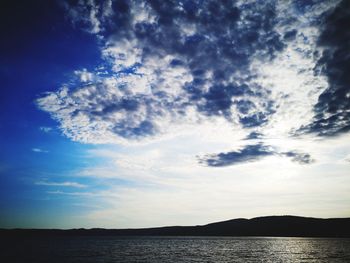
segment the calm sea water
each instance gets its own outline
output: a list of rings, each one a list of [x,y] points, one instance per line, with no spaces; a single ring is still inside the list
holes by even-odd
[[[275,262],[350,262],[350,239],[312,238],[304,238],[236,237],[58,237],[56,238],[48,238],[11,240],[1,245],[1,254],[2,262],[23,262],[27,263],[52,262],[56,263],[75,262],[92,262],[96,263],[103,262],[180,262]]]

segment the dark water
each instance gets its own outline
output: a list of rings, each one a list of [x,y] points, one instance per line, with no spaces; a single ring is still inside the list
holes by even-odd
[[[350,262],[350,239],[310,238],[297,238],[229,237],[62,237],[50,238],[29,238],[14,240],[9,240],[1,245],[1,262],[24,262],[28,263],[51,262],[92,262],[96,263],[103,262],[275,262]]]

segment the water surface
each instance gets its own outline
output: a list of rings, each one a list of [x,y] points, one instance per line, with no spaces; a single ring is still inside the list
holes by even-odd
[[[49,262],[92,262],[96,263],[103,262],[275,262],[350,262],[350,239],[324,238],[288,238],[256,237],[104,237],[93,237],[57,237],[23,238],[15,240],[9,240],[2,245],[1,258],[7,258],[7,262],[24,262],[28,263]]]

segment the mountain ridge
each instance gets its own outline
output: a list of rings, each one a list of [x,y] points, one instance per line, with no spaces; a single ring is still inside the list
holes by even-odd
[[[186,226],[168,226],[162,227],[140,228],[114,229],[96,228],[84,229],[86,228],[61,230],[59,229],[0,229],[1,236],[94,236],[185,236],[264,236],[287,237],[350,237],[350,218],[323,218],[307,217],[287,215],[281,216],[264,216],[247,219],[245,218],[239,218],[205,224],[206,225]]]

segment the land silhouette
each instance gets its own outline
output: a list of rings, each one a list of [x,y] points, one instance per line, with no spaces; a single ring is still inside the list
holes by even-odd
[[[107,229],[101,228],[60,230],[62,229],[1,229],[0,234],[2,237],[11,236],[31,236],[35,237],[40,236],[256,236],[291,237],[339,237],[350,238],[350,218],[330,218],[326,219],[295,216],[266,216],[264,217],[258,217],[250,219],[241,218],[212,223],[206,225],[188,226],[176,226],[148,228],[130,229]]]

